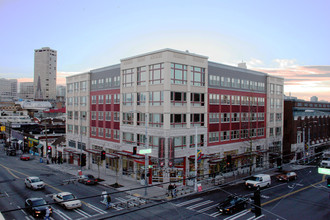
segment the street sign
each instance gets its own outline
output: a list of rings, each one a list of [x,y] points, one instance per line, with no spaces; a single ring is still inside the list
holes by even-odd
[[[139,154],[150,154],[152,151],[151,147],[150,149],[143,149],[139,150]]]
[[[326,168],[318,167],[318,173],[321,174],[330,175],[330,169],[328,168]]]

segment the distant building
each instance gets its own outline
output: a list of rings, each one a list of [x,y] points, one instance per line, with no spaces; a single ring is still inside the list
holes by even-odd
[[[9,102],[14,100],[17,99],[17,79],[9,79],[1,78],[0,81],[0,102]]]
[[[310,99],[311,102],[318,102],[318,97],[316,96],[312,96]]]
[[[34,71],[34,96],[36,100],[56,100],[56,86],[57,64],[57,51],[53,50],[48,47],[43,47],[45,48],[35,50]]]
[[[66,86],[64,85],[58,85],[56,89],[57,90],[56,93],[57,96],[64,97],[66,96]]]
[[[32,82],[21,82],[19,85],[19,98],[22,99],[34,99],[34,83]]]

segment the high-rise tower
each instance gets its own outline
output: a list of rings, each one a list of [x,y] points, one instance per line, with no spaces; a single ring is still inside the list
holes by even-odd
[[[56,100],[56,86],[57,64],[57,51],[49,48],[50,47],[43,47],[43,48],[35,50],[34,65],[34,95],[35,99],[42,100]]]

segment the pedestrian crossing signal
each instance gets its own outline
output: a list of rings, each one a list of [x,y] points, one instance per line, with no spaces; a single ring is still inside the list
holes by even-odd
[[[81,166],[86,166],[86,154],[83,153],[81,156]]]
[[[103,149],[103,151],[101,151],[101,160],[105,160],[106,153]]]

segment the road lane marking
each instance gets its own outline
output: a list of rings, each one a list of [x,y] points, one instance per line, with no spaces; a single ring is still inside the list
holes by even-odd
[[[212,217],[216,217],[222,214],[218,211],[216,212],[211,214],[207,214]]]
[[[54,213],[58,214],[59,216],[66,220],[72,220],[70,217],[61,211],[57,209],[55,209],[53,208]]]
[[[289,196],[304,190],[309,188],[312,187],[313,187],[321,183],[325,182],[325,176],[324,174],[321,181],[305,187],[301,188],[297,190],[284,195],[278,197],[274,199],[273,199],[261,204],[261,206],[264,206],[268,204],[281,199]]]
[[[187,207],[187,209],[191,210],[198,207],[211,203],[212,203],[214,202],[210,200],[206,200],[206,201],[198,203],[194,205]]]
[[[192,203],[197,202],[204,199],[202,198],[197,198],[195,199],[189,200],[181,203],[175,204],[175,205],[179,207]]]
[[[214,207],[218,205],[219,204],[215,204],[213,205],[212,205],[197,211],[197,212],[201,213],[213,208]]]
[[[227,217],[225,218],[224,219],[224,220],[228,220],[232,218],[238,216],[236,215],[240,215],[240,214],[245,212],[247,210],[242,210],[242,211],[235,214]]]
[[[90,217],[91,217],[93,216],[89,214],[80,209],[73,209],[75,212],[87,218]]]
[[[89,203],[87,203],[86,206],[101,214],[106,214],[107,212]]]
[[[233,217],[229,218],[230,220],[234,220],[243,216],[249,213],[251,211],[247,210],[243,210],[242,212],[236,213],[238,214]]]
[[[26,215],[28,214],[22,209],[21,208],[20,206],[16,206]]]

